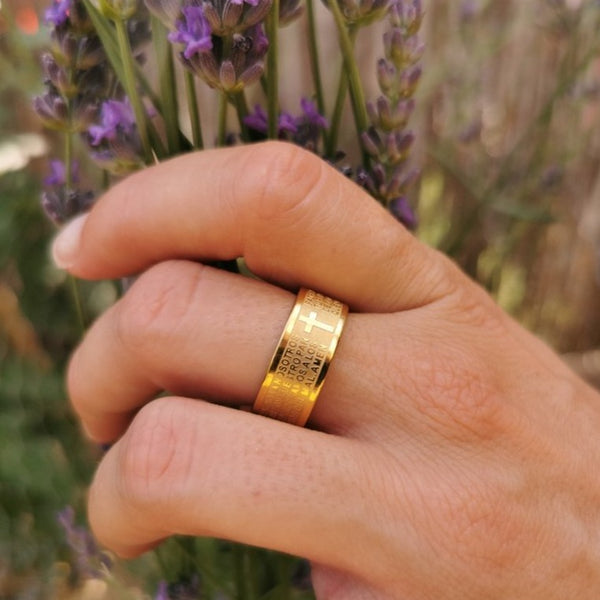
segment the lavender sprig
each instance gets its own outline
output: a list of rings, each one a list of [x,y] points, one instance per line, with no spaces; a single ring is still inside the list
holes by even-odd
[[[362,134],[363,145],[374,161],[365,183],[373,196],[379,200],[402,222],[410,228],[416,227],[416,218],[407,200],[407,190],[419,175],[416,171],[407,169],[407,161],[414,139],[414,134],[406,128],[415,107],[414,94],[421,76],[421,68],[418,64],[424,50],[418,35],[423,16],[421,0],[395,0],[390,9],[390,29],[384,33],[385,58],[379,60],[377,66],[378,83],[382,94],[376,101],[366,104],[371,125],[368,131]]]
[[[268,47],[268,42],[261,25],[254,18],[246,20],[244,24],[253,23],[241,32],[237,31],[238,25],[224,27],[223,23],[228,24],[226,8],[219,14],[217,5],[205,1],[202,6],[185,3],[181,10],[181,17],[175,22],[175,29],[168,37],[173,43],[183,46],[180,56],[182,63],[210,86],[229,94],[241,92],[244,88],[258,80],[264,71],[263,59]],[[272,0],[258,0],[257,4],[250,7],[256,11],[253,16],[265,14]],[[234,14],[236,24],[243,13],[243,6],[230,3],[230,6],[237,6],[242,9],[241,15]]]
[[[65,534],[66,540],[74,555],[79,577],[101,578],[107,575],[113,564],[112,560],[108,554],[100,550],[90,531],[86,527],[75,525],[75,511],[71,506],[67,506],[57,514],[57,521],[62,528]]]

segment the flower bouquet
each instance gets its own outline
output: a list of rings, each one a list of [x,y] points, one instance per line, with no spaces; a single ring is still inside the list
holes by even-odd
[[[46,127],[57,132],[61,154],[51,162],[42,197],[43,210],[58,225],[89,209],[99,193],[127,174],[179,154],[214,147],[253,143],[269,139],[288,141],[317,154],[370,193],[410,229],[417,223],[409,198],[410,188],[419,176],[408,160],[415,137],[407,127],[415,108],[414,94],[421,76],[420,60],[424,49],[418,34],[424,16],[420,0],[324,0],[325,10],[311,0],[55,0],[46,8],[45,19],[51,30],[49,50],[42,57],[46,91],[34,99],[34,108]],[[163,579],[155,591],[155,598],[310,598],[303,563],[278,555],[215,541],[209,548],[203,541],[180,540],[162,549]],[[112,580],[113,563],[75,526],[72,513],[60,519],[71,540],[76,539],[79,562],[94,562],[94,576]],[[380,92],[368,98],[354,47],[359,33],[375,26],[374,43],[380,44],[380,59],[368,67],[375,72]],[[337,36],[334,82],[324,79],[319,32],[327,18]],[[283,69],[297,69],[304,62],[310,75],[301,97],[290,100],[279,76]],[[285,64],[288,24],[304,35],[304,54]],[[221,581],[207,565],[218,555],[229,565],[232,576]],[[353,131],[343,131],[347,121],[353,122]],[[96,181],[95,186],[83,185],[84,181]]]

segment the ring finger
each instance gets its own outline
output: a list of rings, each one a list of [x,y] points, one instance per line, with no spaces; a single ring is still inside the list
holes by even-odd
[[[127,294],[95,323],[74,355],[69,368],[68,385],[71,398],[89,434],[100,442],[112,441],[125,430],[134,412],[161,391],[241,406],[250,406],[257,393],[274,349],[294,303],[294,295],[275,286],[186,261],[169,261],[155,266],[142,275]],[[338,432],[351,430],[355,422],[354,399],[371,395],[377,380],[369,381],[368,357],[355,349],[369,346],[365,339],[373,328],[364,327],[364,321],[378,316],[350,315],[332,368],[313,414],[313,421],[321,429]],[[365,426],[365,407],[361,406],[360,426]],[[334,394],[335,402],[328,401]]]

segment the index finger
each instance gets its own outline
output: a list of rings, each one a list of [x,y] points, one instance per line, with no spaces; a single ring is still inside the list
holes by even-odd
[[[363,190],[313,154],[287,143],[269,142],[263,144],[208,151],[182,156],[133,175],[109,190],[96,204],[88,215],[71,223],[55,241],[54,252],[57,263],[81,278],[114,278],[138,272],[164,259],[187,258],[206,260],[228,260],[243,256],[249,268],[258,276],[291,288],[302,286],[311,287],[347,302],[356,310],[386,311],[410,308],[426,304],[450,292],[454,269],[448,260],[419,242]]]

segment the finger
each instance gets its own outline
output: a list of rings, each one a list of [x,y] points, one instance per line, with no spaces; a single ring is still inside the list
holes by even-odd
[[[186,155],[135,174],[111,189],[97,203],[89,215],[71,224],[55,242],[54,253],[58,263],[83,278],[112,278],[141,271],[151,264],[170,258],[231,259],[243,256],[251,270],[260,276],[289,287],[307,286],[346,301],[357,310],[388,311],[423,305],[444,295],[453,287],[456,271],[448,260],[420,243],[365,192],[315,155],[290,144],[272,142],[263,144]]]
[[[358,443],[193,400],[170,398],[154,401],[139,413],[127,433],[109,452],[101,463],[90,491],[89,508],[90,522],[99,541],[121,555],[129,557],[139,554],[173,533],[224,538],[295,554],[350,572],[380,577],[380,566],[387,563],[381,541],[387,537],[385,519],[364,518],[371,510],[363,490],[376,490],[380,484],[370,480],[371,465]],[[369,557],[347,549],[370,548]],[[411,537],[408,533],[400,538],[406,544]]]
[[[268,284],[186,261],[170,261],[155,266],[141,276],[121,301],[97,320],[72,358],[68,372],[68,385],[70,397],[88,432],[96,441],[109,442],[121,435],[129,423],[132,414],[162,390],[192,397],[200,397],[236,405],[251,405],[257,394],[280,336],[294,304],[293,294]],[[376,347],[368,338],[372,334],[362,324],[368,315],[350,316],[311,422],[328,431],[347,431],[359,420],[364,427],[369,408],[360,402],[360,416],[356,415],[357,399],[374,393],[373,382],[379,381],[378,376],[369,377],[369,358],[362,349]]]

